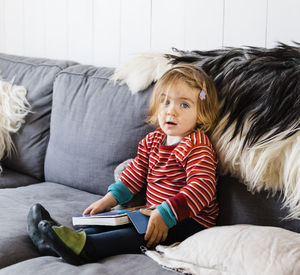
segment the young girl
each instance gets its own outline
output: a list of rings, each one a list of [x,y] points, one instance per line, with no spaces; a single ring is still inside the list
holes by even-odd
[[[104,257],[125,253],[139,253],[141,246],[146,245],[151,247],[160,243],[169,244],[182,241],[193,234],[201,230],[214,225],[218,212],[218,207],[216,199],[216,172],[217,160],[213,147],[205,133],[212,129],[216,121],[218,110],[218,101],[215,87],[212,81],[202,69],[189,65],[179,65],[166,72],[156,84],[150,102],[150,112],[149,123],[160,126],[157,130],[147,135],[139,144],[137,156],[122,173],[120,180],[109,186],[107,194],[84,210],[83,214],[95,214],[99,212],[107,211],[118,204],[123,204],[128,202],[147,184],[147,206],[155,209],[151,211],[146,209],[140,210],[144,214],[150,216],[146,234],[142,235],[138,234],[132,225],[113,227],[92,227],[77,231],[64,227],[52,219],[47,211],[39,204],[32,206],[28,216],[28,231],[31,238],[42,254],[52,255],[57,254],[70,263],[76,265],[96,261]]]

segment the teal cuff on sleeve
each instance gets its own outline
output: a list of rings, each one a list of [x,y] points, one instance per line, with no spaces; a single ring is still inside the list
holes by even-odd
[[[166,202],[163,202],[163,203],[159,205],[156,207],[158,210],[161,216],[168,227],[169,229],[177,224],[177,222],[176,218],[169,206]]]
[[[111,192],[112,194],[119,204],[124,204],[132,200],[133,196],[134,196],[132,192],[129,189],[122,181],[119,180],[109,186],[108,188],[108,192]]]

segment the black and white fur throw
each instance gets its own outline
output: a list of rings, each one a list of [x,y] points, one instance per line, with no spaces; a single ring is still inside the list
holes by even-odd
[[[133,93],[142,90],[161,77],[163,73],[176,64],[181,63],[192,63],[203,68],[214,80],[217,88],[220,102],[220,117],[218,123],[211,136],[219,158],[221,174],[229,173],[238,178],[247,185],[249,191],[269,190],[273,194],[279,190],[283,196],[283,207],[287,207],[291,210],[288,218],[300,219],[300,44],[288,45],[280,43],[275,47],[270,49],[253,47],[239,48],[231,48],[209,51],[181,51],[174,49],[169,53],[157,53],[151,52],[140,55],[126,63],[116,70],[112,79],[127,84]]]

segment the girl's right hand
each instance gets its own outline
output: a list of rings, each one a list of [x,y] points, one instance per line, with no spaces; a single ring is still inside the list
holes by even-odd
[[[100,212],[108,211],[119,203],[117,201],[111,193],[107,193],[104,197],[98,200],[93,203],[83,211],[83,215],[87,215],[88,214],[93,215]]]

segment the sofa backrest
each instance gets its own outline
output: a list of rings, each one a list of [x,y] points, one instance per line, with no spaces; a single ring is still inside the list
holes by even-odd
[[[114,182],[114,170],[116,166],[127,159],[135,157],[137,150],[138,142],[149,132],[154,129],[145,123],[148,106],[148,100],[152,88],[132,96],[127,86],[119,86],[108,79],[114,71],[108,68],[98,68],[91,66],[77,65],[60,72],[54,84],[53,103],[51,118],[50,138],[45,161],[45,179],[49,181],[66,185],[83,190],[103,195],[107,192],[107,186]]]
[[[220,210],[217,225],[248,224],[279,227],[300,233],[300,219],[286,219],[289,212],[288,208],[283,208],[282,198],[283,200],[283,195],[279,192],[271,194],[266,191],[262,191],[258,193],[252,193],[247,190],[247,186],[236,179],[228,175],[219,177],[217,189],[218,189],[217,196]]]
[[[41,180],[44,178],[44,161],[46,149],[49,137],[50,119],[52,100],[53,83],[58,72],[71,65],[77,64],[74,62],[50,60],[46,59],[23,57],[4,54],[0,54],[0,76],[5,80],[10,81],[14,78],[14,84],[24,86],[27,91],[27,98],[31,106],[31,112],[26,118],[26,122],[18,132],[12,136],[15,145],[16,151],[11,158],[2,160],[2,165],[15,171],[29,175]]]

